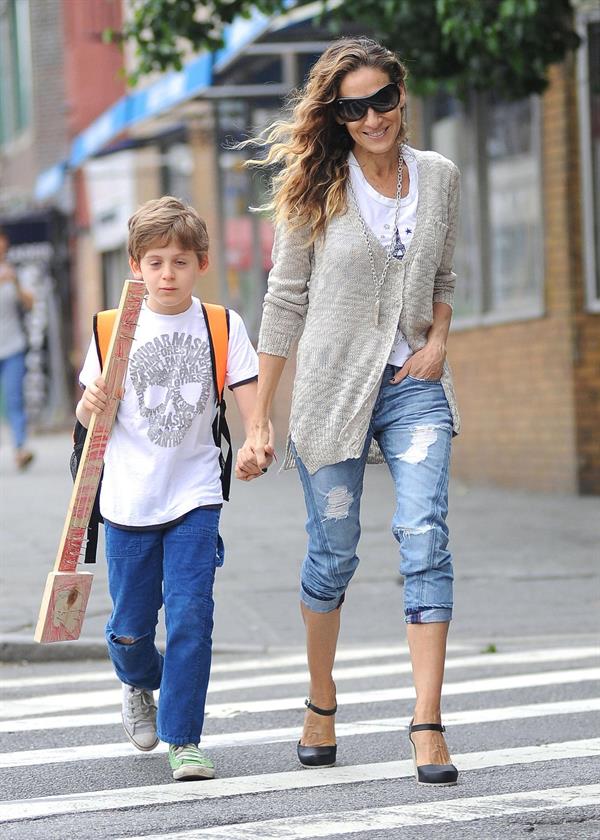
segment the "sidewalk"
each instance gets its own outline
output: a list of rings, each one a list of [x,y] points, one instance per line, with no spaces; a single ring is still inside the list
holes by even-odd
[[[455,559],[456,605],[451,637],[491,644],[500,638],[591,636],[598,633],[598,597],[600,592],[598,534],[598,499],[545,495],[452,484],[450,504],[451,547]],[[37,458],[25,474],[16,472],[3,432],[0,450],[0,527],[2,538],[0,565],[0,660],[104,657],[103,627],[110,609],[101,544],[82,637],[78,642],[41,646],[32,640],[46,575],[52,569],[72,487],[68,466],[70,436],[66,433],[38,436],[30,441]],[[232,501],[225,505],[222,524],[227,560],[216,578],[215,652],[252,651],[303,645],[303,633],[298,608],[298,573],[305,546],[303,501],[296,472],[279,473],[273,467],[265,478],[247,485],[234,481]],[[341,639],[347,644],[394,641],[403,637],[402,600],[396,544],[388,528],[393,508],[390,480],[385,466],[367,469],[362,512],[363,532],[359,551],[362,562],[348,593]]]

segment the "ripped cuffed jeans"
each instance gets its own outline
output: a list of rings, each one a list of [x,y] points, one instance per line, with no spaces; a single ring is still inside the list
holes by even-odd
[[[448,551],[448,529],[446,523],[449,464],[452,430],[451,415],[442,386],[438,381],[419,380],[408,376],[397,386],[388,382],[398,369],[388,364],[385,370],[381,387],[374,407],[362,457],[323,467],[311,476],[298,457],[297,464],[304,491],[307,513],[308,546],[301,573],[301,600],[314,612],[328,612],[340,605],[347,587],[359,563],[356,551],[361,531],[359,518],[364,473],[371,438],[377,439],[395,485],[396,506],[392,522],[392,531],[400,548],[400,571],[404,578],[404,610],[406,623],[446,622],[452,618],[453,590],[452,554]]]
[[[165,529],[129,531],[105,523],[105,539],[109,587],[113,608],[105,633],[109,652],[116,674],[122,683],[149,690],[160,689],[157,722],[157,732],[160,739],[170,744],[199,743],[202,729],[211,662],[213,618],[213,587],[216,567],[223,564],[224,549],[218,530],[220,509],[195,508],[178,523]],[[164,658],[155,645],[155,630],[164,599],[167,646]],[[118,641],[123,638],[136,640],[131,645]]]

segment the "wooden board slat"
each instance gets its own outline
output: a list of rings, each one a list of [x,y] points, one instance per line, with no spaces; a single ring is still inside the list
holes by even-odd
[[[79,637],[91,589],[94,574],[87,572],[63,572],[51,571],[48,575],[42,601],[39,619],[34,640],[44,643],[73,640]]]
[[[101,476],[105,451],[115,418],[128,364],[130,350],[145,291],[143,281],[129,280],[125,282],[102,374],[106,382],[109,400],[106,410],[100,415],[92,415],[70,501],[53,570],[48,577],[34,638],[42,643],[75,639],[79,637],[93,577],[89,572],[76,572],[81,558],[85,538]]]

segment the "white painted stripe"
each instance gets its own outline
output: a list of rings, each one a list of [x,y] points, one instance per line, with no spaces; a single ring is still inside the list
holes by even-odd
[[[124,838],[119,840],[201,840],[206,837],[233,840],[299,840],[374,831],[399,829],[405,827],[469,822],[477,820],[499,818],[511,815],[562,810],[566,808],[585,808],[600,805],[600,784],[585,785],[487,796],[462,798],[433,802],[306,815],[231,825],[222,825],[180,832]]]
[[[45,731],[76,728],[106,726],[121,724],[121,714],[116,712],[109,712],[105,713],[96,713],[72,715],[63,715],[32,718],[28,718],[0,721],[0,733],[13,733],[22,732]]]
[[[65,814],[160,805],[261,793],[405,778],[413,775],[412,761],[395,761],[362,765],[294,771],[274,774],[264,774],[196,782],[188,782],[184,785],[170,784],[98,791],[0,802],[0,823]],[[462,772],[493,767],[600,756],[600,738],[464,754],[454,756],[454,761]]]
[[[582,714],[600,711],[600,698],[586,699],[463,711],[444,714],[444,723],[448,726],[473,725],[481,723],[552,716]],[[139,754],[128,742],[120,743],[76,746],[46,749],[24,750],[0,754],[0,769],[27,767],[66,762],[102,760],[135,756],[137,760],[152,753]],[[202,745],[207,751],[222,748],[270,744],[297,741],[299,734],[299,726],[268,729],[203,736]],[[337,739],[346,737],[406,731],[412,718],[408,717],[362,720],[349,723],[337,723],[336,728]],[[154,752],[167,752],[167,745],[161,743]]]
[[[444,696],[472,693],[519,689],[527,687],[560,684],[600,679],[600,668],[590,668],[559,671],[544,672],[477,679],[462,682],[445,684],[443,690]],[[207,715],[220,718],[229,717],[244,713],[255,713],[287,710],[297,708],[300,700],[296,697],[250,701],[207,706]],[[415,698],[413,685],[405,687],[343,693],[337,695],[338,704],[358,704],[386,702]]]
[[[105,691],[65,693],[30,698],[3,700],[0,704],[0,719],[12,718],[25,716],[29,714],[50,713],[94,707],[99,708],[121,703],[121,689],[110,688]],[[449,658],[445,664],[446,671],[458,668],[470,668],[527,664],[533,665],[565,660],[570,661],[599,656],[600,648],[584,648],[541,650],[503,654],[494,654]],[[245,690],[282,685],[307,684],[307,674],[304,670],[299,672],[273,674],[230,680],[210,680],[208,694],[237,690]],[[347,680],[369,679],[375,677],[393,676],[411,672],[411,662],[384,664],[335,669],[334,676],[337,683]]]
[[[266,670],[283,667],[306,666],[306,653],[293,654],[282,656],[271,656],[267,652],[260,658],[222,662],[213,662],[210,674],[242,672],[257,670]],[[4,688],[32,687],[62,683],[100,682],[114,680],[115,676],[113,670],[104,670],[46,676],[15,678],[1,681]],[[370,648],[353,648],[345,647],[337,651],[336,662],[392,657],[409,655],[408,645],[404,645],[382,646]],[[457,651],[474,650],[473,646],[454,643],[448,645],[448,651]]]
[[[445,684],[443,692],[445,696],[575,683],[600,679],[600,668],[588,668],[479,679]],[[116,713],[96,713],[92,715],[67,715],[5,720],[0,722],[0,732],[14,732],[113,724],[120,723],[120,715]],[[270,700],[262,700],[225,704],[207,704],[206,717],[225,718],[245,713],[260,713],[303,708],[304,696],[295,696]],[[414,698],[414,687],[408,687],[344,693],[338,694],[338,704],[343,705],[388,702]],[[95,697],[109,692],[93,692],[79,695],[90,699],[85,704],[81,703],[77,708],[96,707]],[[121,692],[117,692],[119,704]],[[27,709],[33,709],[33,703]]]
[[[539,649],[491,654],[479,654],[463,657],[447,658],[445,669],[526,664],[531,665],[600,657],[600,647],[587,646],[570,648]],[[278,673],[227,680],[210,680],[209,693],[290,684],[306,683],[307,673],[305,668],[299,672]],[[32,677],[4,680],[1,687],[14,689],[48,685],[64,685],[112,681],[116,679],[113,671],[98,671],[61,675]],[[336,667],[334,676],[337,681],[410,673],[411,669],[410,662],[395,662],[390,664],[343,668]],[[305,655],[274,660],[254,660],[250,663],[239,663],[239,667],[233,667],[235,663],[215,663],[211,669],[211,676],[222,672],[225,665],[230,671],[263,670],[294,664],[306,665]],[[355,652],[341,651],[336,655],[337,662],[355,659],[372,659],[409,654],[406,647],[373,649],[370,656],[368,650],[360,650]],[[251,664],[251,669],[241,667]]]

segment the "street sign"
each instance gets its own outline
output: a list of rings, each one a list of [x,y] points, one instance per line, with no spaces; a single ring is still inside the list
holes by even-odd
[[[54,566],[47,579],[34,638],[36,642],[45,643],[78,639],[80,633],[93,579],[92,573],[76,571],[84,546],[85,538],[101,476],[105,451],[116,414],[129,360],[129,354],[145,290],[144,282],[135,280],[127,280],[124,285],[102,374],[107,386],[108,402],[106,410],[100,415],[92,414]]]

